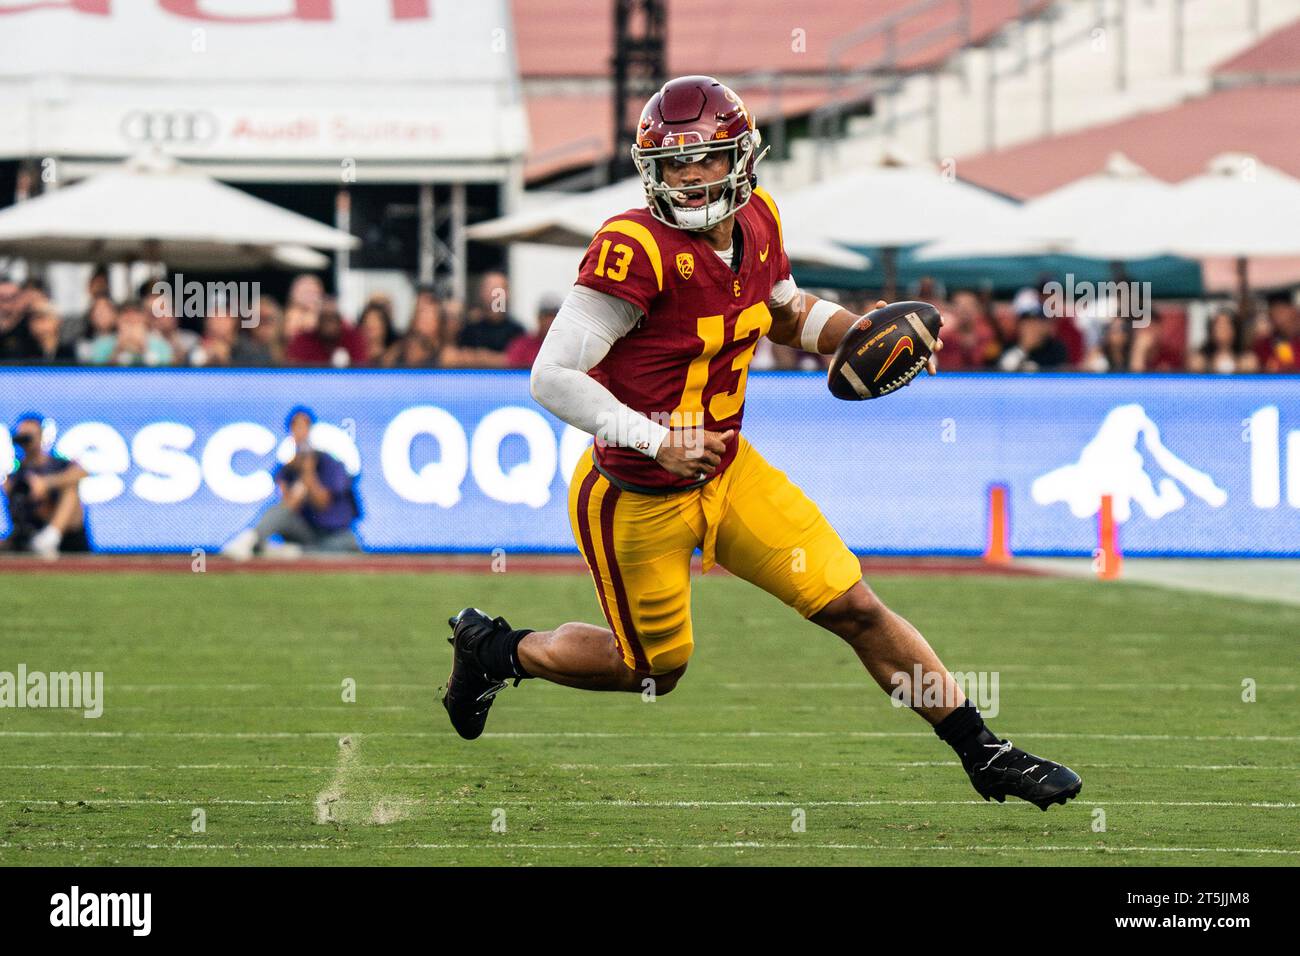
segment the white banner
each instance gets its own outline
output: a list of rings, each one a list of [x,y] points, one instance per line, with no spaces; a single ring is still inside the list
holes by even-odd
[[[124,157],[152,144],[189,159],[457,161],[509,160],[523,154],[526,131],[506,0],[20,0],[0,0],[0,156]]]

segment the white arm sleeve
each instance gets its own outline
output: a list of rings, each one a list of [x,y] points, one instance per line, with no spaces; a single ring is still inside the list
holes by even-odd
[[[634,448],[654,459],[670,430],[618,401],[610,391],[586,373],[606,356],[613,344],[635,327],[642,313],[635,306],[615,296],[576,285],[569,292],[543,342],[531,372],[530,385],[532,398],[566,423],[602,439],[606,444]]]
[[[787,304],[799,294],[799,290],[792,278],[788,276],[779,280],[774,284],[767,303],[770,308],[778,308]]]
[[[820,299],[808,311],[804,319],[801,331],[800,347],[805,351],[815,354],[821,352],[818,346],[821,333],[829,319],[840,310],[840,306],[828,300]],[[805,303],[802,292],[792,278],[788,276],[779,280],[774,284],[767,303],[770,308],[779,308],[787,305],[799,297],[797,311],[803,311]]]

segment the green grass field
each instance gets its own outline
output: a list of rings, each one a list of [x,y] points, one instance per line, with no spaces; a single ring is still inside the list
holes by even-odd
[[[1066,762],[1085,777],[1081,798],[1044,813],[1024,802],[983,803],[930,728],[871,686],[849,649],[748,584],[718,574],[695,579],[697,651],[677,691],[650,703],[636,696],[585,693],[532,682],[501,693],[483,738],[470,744],[455,737],[435,696],[449,665],[445,617],[470,602],[526,627],[600,618],[589,577],[563,574],[71,574],[6,576],[0,669],[105,671],[105,713],[95,721],[66,710],[0,710],[0,864],[1034,864],[1300,864],[1300,718],[1296,663],[1300,607],[1208,597],[1136,585],[1043,578],[881,576],[877,591],[925,632],[952,670],[999,672],[1001,714],[990,725],[1027,749]],[[1257,681],[1257,703],[1242,702],[1242,679]],[[356,680],[356,703],[341,699],[347,678]]]

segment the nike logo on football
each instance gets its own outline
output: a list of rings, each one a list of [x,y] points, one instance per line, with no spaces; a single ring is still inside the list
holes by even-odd
[[[770,245],[770,243],[759,253],[760,262],[766,262],[769,253]]]
[[[909,354],[913,354],[914,348],[913,342],[910,336],[905,336],[896,343],[893,350],[873,380],[873,382],[878,382],[885,373],[905,349]]]

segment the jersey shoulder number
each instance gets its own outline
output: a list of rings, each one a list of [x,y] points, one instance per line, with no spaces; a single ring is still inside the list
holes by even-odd
[[[631,210],[606,221],[596,233],[585,254],[579,270],[578,284],[624,299],[649,314],[652,303],[664,289],[664,256],[653,218],[645,210]]]

